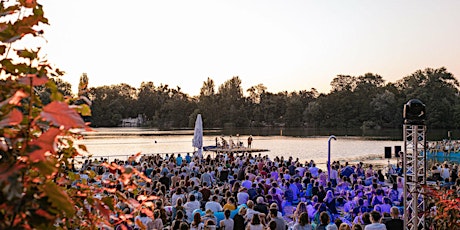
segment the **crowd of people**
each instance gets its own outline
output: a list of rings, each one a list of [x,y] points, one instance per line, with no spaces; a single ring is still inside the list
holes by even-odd
[[[330,179],[327,171],[318,168],[314,161],[302,162],[298,159],[279,157],[271,159],[266,155],[245,153],[240,155],[228,154],[198,158],[188,154],[184,156],[180,154],[142,156],[135,160],[114,160],[114,164],[135,168],[151,180],[146,181],[139,177],[130,178],[138,185],[136,190],[129,189],[125,190],[121,184],[116,185],[117,190],[134,199],[140,195],[151,195],[157,197],[153,206],[147,207],[148,211],[138,211],[131,222],[121,223],[116,229],[232,229],[272,229],[281,230],[292,229],[296,230],[317,229],[390,229],[395,230],[404,228],[401,218],[403,199],[403,177],[397,177],[397,181],[390,181],[383,171],[362,163],[351,164],[337,161],[331,164]],[[102,162],[109,162],[103,158],[99,160],[86,160],[78,172],[81,178],[87,178],[90,171],[99,175],[103,180],[114,181],[120,173],[101,166]],[[449,189],[459,189],[460,183],[457,170],[449,170],[449,180],[454,182]],[[127,202],[119,201],[116,206],[126,213],[132,213],[135,209]],[[88,183],[95,182],[88,179]]]

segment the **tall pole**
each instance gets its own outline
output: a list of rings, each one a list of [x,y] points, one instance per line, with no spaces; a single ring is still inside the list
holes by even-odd
[[[404,122],[403,127],[404,149],[403,159],[404,189],[403,193],[404,209],[404,225],[406,230],[411,230],[426,229],[427,206],[425,200],[425,188],[427,180],[426,155],[426,127],[424,123],[426,116],[426,109],[424,103],[417,99],[410,99],[404,106],[403,114]]]
[[[335,136],[333,135],[331,135],[328,140],[328,160],[327,164],[328,174],[328,181],[330,181],[330,173],[331,171],[330,166],[331,164],[330,165],[331,158],[330,160],[331,153],[330,148],[331,150],[331,141],[332,139],[337,140]]]
[[[425,227],[426,208],[425,197],[425,191],[424,187],[426,184],[426,143],[426,125],[405,125],[403,126],[404,138],[404,153],[403,162],[404,168],[403,172],[404,176],[404,189],[403,193],[404,209],[404,221],[407,230],[417,230],[421,226]]]

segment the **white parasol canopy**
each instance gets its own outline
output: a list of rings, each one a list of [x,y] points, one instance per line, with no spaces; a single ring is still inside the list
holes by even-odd
[[[203,141],[203,126],[201,114],[198,114],[196,119],[194,131],[194,135],[192,141],[192,146],[198,149],[195,155],[201,158],[202,157]]]

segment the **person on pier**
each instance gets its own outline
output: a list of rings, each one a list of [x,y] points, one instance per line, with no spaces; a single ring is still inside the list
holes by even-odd
[[[248,146],[248,148],[252,148],[252,143],[253,139],[252,135],[250,135],[247,140]]]

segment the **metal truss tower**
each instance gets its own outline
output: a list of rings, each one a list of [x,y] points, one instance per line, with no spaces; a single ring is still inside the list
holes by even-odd
[[[404,140],[404,155],[403,159],[404,187],[403,199],[404,203],[404,224],[408,230],[418,230],[420,225],[425,230],[426,223],[425,219],[426,215],[425,190],[423,186],[425,186],[427,177],[426,162],[426,125],[413,125],[403,124]]]

